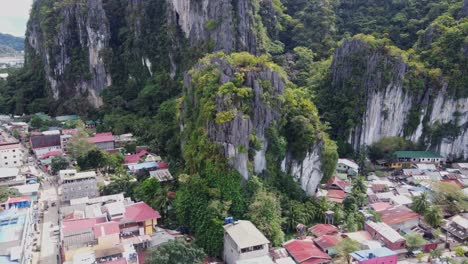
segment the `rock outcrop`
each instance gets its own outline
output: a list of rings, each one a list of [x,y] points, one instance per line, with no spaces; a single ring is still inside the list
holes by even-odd
[[[268,30],[263,27],[258,2],[247,0],[135,0],[126,2],[95,0],[82,0],[63,1],[37,0],[34,4],[27,31],[28,46],[25,53],[34,53],[42,58],[51,94],[54,100],[64,102],[74,97],[87,98],[91,106],[98,107],[102,104],[100,93],[112,84],[112,77],[117,71],[120,79],[122,74],[143,83],[153,74],[154,66],[169,60],[170,76],[174,78],[192,65],[184,65],[206,52],[221,51],[228,53],[236,51],[247,51],[253,54],[264,52],[268,36],[260,33]],[[272,6],[272,1],[262,1],[262,5]],[[116,61],[118,55],[120,66],[112,65]],[[276,16],[264,11],[261,15]],[[274,12],[274,8],[269,8],[270,12]],[[121,73],[123,67],[127,72]],[[186,51],[182,51],[184,44]]]
[[[282,164],[268,164],[267,156],[271,146],[267,131],[276,126],[284,119],[284,96],[286,89],[286,80],[280,74],[264,64],[235,65],[231,57],[226,58],[225,55],[215,55],[198,64],[185,76],[185,101],[181,117],[181,126],[185,133],[197,131],[196,124],[203,126],[210,141],[220,147],[220,151],[231,167],[240,173],[246,181],[253,175],[260,175],[270,166],[276,166],[286,172],[291,174],[294,178],[309,195],[314,194],[323,176],[321,151],[323,143],[321,137],[317,135],[317,140],[312,144],[304,160],[298,160],[294,158],[289,148],[285,153],[286,157]],[[194,148],[193,144],[200,144],[200,139],[194,142],[189,142],[191,137],[186,134],[183,142],[187,144],[184,148]],[[211,113],[207,116],[200,112],[200,109],[212,109]],[[316,134],[325,133],[318,130]],[[252,55],[243,54],[251,58]],[[213,82],[207,82],[212,78]],[[200,119],[200,115],[206,117]]]
[[[111,85],[112,81],[109,72],[100,53],[108,47],[110,37],[108,20],[102,5],[102,0],[88,0],[73,3],[63,2],[53,5],[39,1],[35,2],[30,20],[28,24],[26,53],[34,52],[42,57],[46,74],[46,78],[49,82],[52,95],[55,100],[64,100],[76,96],[84,96],[92,106],[99,107],[102,103],[100,93],[103,89]],[[39,13],[41,8],[44,13]]]
[[[395,54],[390,54],[385,47],[373,48],[363,40],[353,39],[343,43],[335,52],[331,73],[333,93],[342,93],[348,89],[354,89],[363,96],[359,102],[363,107],[355,126],[349,131],[348,140],[356,150],[365,145],[370,145],[385,137],[397,136],[404,137],[415,142],[422,142],[430,148],[449,158],[468,158],[468,98],[455,98],[447,92],[448,83],[443,80],[431,80],[428,76],[422,87],[415,91],[408,86],[412,77],[410,68],[403,58]],[[446,137],[436,141],[428,134],[429,128],[446,124],[451,124],[461,130],[454,136]],[[408,130],[409,122],[416,122],[414,131]]]

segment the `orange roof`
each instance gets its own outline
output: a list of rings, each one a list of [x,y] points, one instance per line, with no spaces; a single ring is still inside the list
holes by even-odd
[[[338,233],[340,231],[335,226],[328,224],[318,224],[310,228],[309,229],[308,231],[314,235],[318,237],[325,235],[333,235]]]
[[[392,204],[385,202],[376,202],[378,203],[373,203],[369,205],[374,211],[379,212],[387,209],[393,207]]]
[[[316,246],[312,240],[292,240],[287,242],[283,245],[292,257],[294,258],[296,262],[301,263],[315,264],[320,263],[326,263],[330,261],[331,257],[327,254],[322,251]]]

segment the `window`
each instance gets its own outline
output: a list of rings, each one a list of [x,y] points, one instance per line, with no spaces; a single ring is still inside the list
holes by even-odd
[[[258,246],[254,246],[253,249],[255,251],[263,249],[263,245],[256,245]]]
[[[4,155],[4,159],[7,159],[6,155],[5,157]]]
[[[5,162],[5,165],[8,165],[8,162]]]
[[[14,161],[14,164],[17,164],[17,161]]]
[[[15,150],[12,150],[12,152],[15,152]]]
[[[243,248],[241,249],[241,253],[245,253],[253,251],[252,250],[252,248],[250,247],[248,248]]]

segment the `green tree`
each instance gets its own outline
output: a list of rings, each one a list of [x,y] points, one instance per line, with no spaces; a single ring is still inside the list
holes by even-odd
[[[468,196],[464,195],[461,189],[458,185],[452,183],[440,182],[435,183],[433,188],[434,192],[434,203],[438,205],[446,211],[453,215],[457,214],[464,211],[468,210]]]
[[[438,249],[433,249],[435,250],[431,250],[430,253],[429,251],[430,259],[439,259],[442,255],[442,250]]]
[[[77,127],[77,133],[71,137],[67,144],[67,148],[70,155],[73,159],[77,159],[84,156],[91,150],[96,147],[88,140],[89,137],[82,123],[80,123]]]
[[[434,228],[437,228],[440,224],[442,220],[441,210],[440,210],[438,206],[432,206],[428,208],[424,214],[424,219],[426,222],[427,223]]]
[[[394,152],[404,150],[408,150],[413,148],[415,146],[411,142],[404,139],[400,137],[385,137],[373,144],[369,148],[369,155],[370,159],[374,161],[381,159],[392,160]]]
[[[463,257],[465,253],[465,249],[464,248],[460,246],[460,247],[455,248],[455,250],[454,250],[457,256],[462,257]]]
[[[93,148],[83,155],[78,157],[77,159],[77,163],[79,167],[83,170],[88,170],[92,169],[97,170],[103,168],[107,165],[107,154],[100,150],[96,148]]]
[[[176,239],[165,243],[159,246],[158,248],[151,250],[147,260],[145,260],[145,264],[168,264],[191,263],[195,263],[193,264],[201,263],[205,256],[206,256],[203,250],[185,242],[181,240]]]
[[[168,214],[168,207],[172,204],[172,200],[169,195],[170,191],[169,187],[163,186],[154,178],[149,178],[142,183],[137,186],[134,190],[134,195],[137,200],[140,200],[145,202],[153,208],[159,211],[161,214],[163,221],[165,220]]]
[[[133,191],[135,187],[137,184],[136,179],[125,171],[123,170],[118,170],[115,174],[110,177],[110,182],[107,186],[102,187],[101,192],[103,195],[107,195],[123,193],[125,197],[132,197],[133,199]]]
[[[350,253],[360,250],[360,246],[358,242],[353,240],[349,238],[345,238],[336,246],[338,254],[339,254],[340,258],[341,259],[347,262],[348,264],[351,263],[351,258]]]
[[[413,251],[414,250],[420,248],[426,244],[427,242],[423,237],[423,236],[418,233],[413,233],[415,232],[411,233],[410,233],[405,236],[406,242],[406,244],[409,250]]]
[[[428,198],[428,194],[425,192],[418,196],[415,196],[412,198],[413,202],[411,206],[411,209],[417,213],[420,214],[425,214],[426,210],[430,207],[430,204]]]
[[[55,156],[51,161],[51,170],[53,174],[57,174],[60,170],[64,170],[68,168],[69,164],[69,160],[62,156]]]
[[[9,188],[4,186],[0,186],[0,202],[4,202],[10,197],[16,197],[21,196],[21,195],[17,189],[13,188]]]
[[[247,217],[267,238],[271,241],[273,245],[281,245],[284,238],[284,234],[281,228],[283,221],[281,217],[281,209],[279,201],[276,195],[265,190],[259,190],[254,196],[248,209]]]

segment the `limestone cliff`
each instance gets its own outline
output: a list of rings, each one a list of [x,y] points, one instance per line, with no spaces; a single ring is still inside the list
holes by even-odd
[[[419,142],[449,158],[468,158],[468,98],[457,96],[448,91],[451,84],[442,77],[433,77],[426,74],[416,75],[414,67],[402,51],[384,45],[355,38],[344,42],[335,52],[331,68],[331,88],[327,94],[333,93],[338,96],[332,101],[336,103],[341,96],[345,96],[344,113],[349,105],[353,105],[352,114],[342,115],[342,119],[348,119],[348,123],[340,125],[349,125],[349,129],[339,131],[347,134],[348,142],[356,149],[364,145],[370,145],[385,137],[396,136],[405,137],[415,142]],[[335,111],[339,114],[344,110],[337,104]],[[428,39],[433,37],[428,34],[422,37]]]
[[[64,2],[55,3],[50,1],[35,1],[28,24],[26,53],[35,53],[42,58],[47,79],[54,99],[70,99],[75,96],[81,96],[87,98],[90,104],[96,107],[100,106],[102,102],[99,93],[112,83],[109,72],[104,63],[101,53],[109,44],[110,33],[107,18],[103,8],[101,0],[88,0],[86,1],[76,1],[72,3]]]
[[[169,71],[172,78],[189,68],[203,53],[221,50],[228,53],[236,51],[247,51],[253,54],[265,53],[272,42],[269,37],[268,31],[262,23],[262,16],[275,17],[272,0],[262,1],[261,6],[258,1],[236,0],[136,0],[126,1],[78,0],[64,1],[38,0],[34,2],[27,31],[27,45],[26,53],[33,53],[41,57],[51,94],[54,100],[64,103],[73,98],[86,98],[93,107],[102,106],[101,92],[108,86],[128,86],[127,81],[143,84],[158,70]]]
[[[282,155],[284,158],[282,166],[283,171],[291,174],[308,194],[314,194],[326,170],[326,174],[331,174],[330,169],[323,166],[324,159],[331,159],[333,166],[332,171],[336,162],[336,148],[332,154],[326,157],[322,154],[325,145],[330,143],[322,130],[317,113],[311,102],[299,97],[294,89],[286,88],[287,79],[278,72],[279,68],[264,58],[256,58],[246,53],[236,53],[231,56],[220,54],[208,56],[195,66],[185,77],[185,83],[184,102],[182,106],[181,125],[185,133],[183,146],[186,160],[199,159],[208,159],[199,148],[206,144],[199,133],[195,139],[193,133],[199,130],[201,125],[203,133],[228,162],[232,168],[236,170],[247,180],[253,175],[260,175],[271,166],[280,168]],[[311,132],[313,138],[302,142],[306,148],[304,155],[297,155],[293,143],[287,138],[288,128],[284,125],[297,119],[303,120],[308,127],[313,127]],[[274,153],[274,159],[267,158],[273,148],[278,148],[277,140],[272,139],[271,133],[273,129],[279,133],[280,141],[288,142],[282,154]],[[301,142],[301,137],[297,137],[293,139]],[[271,164],[274,160],[278,160],[277,164]]]

